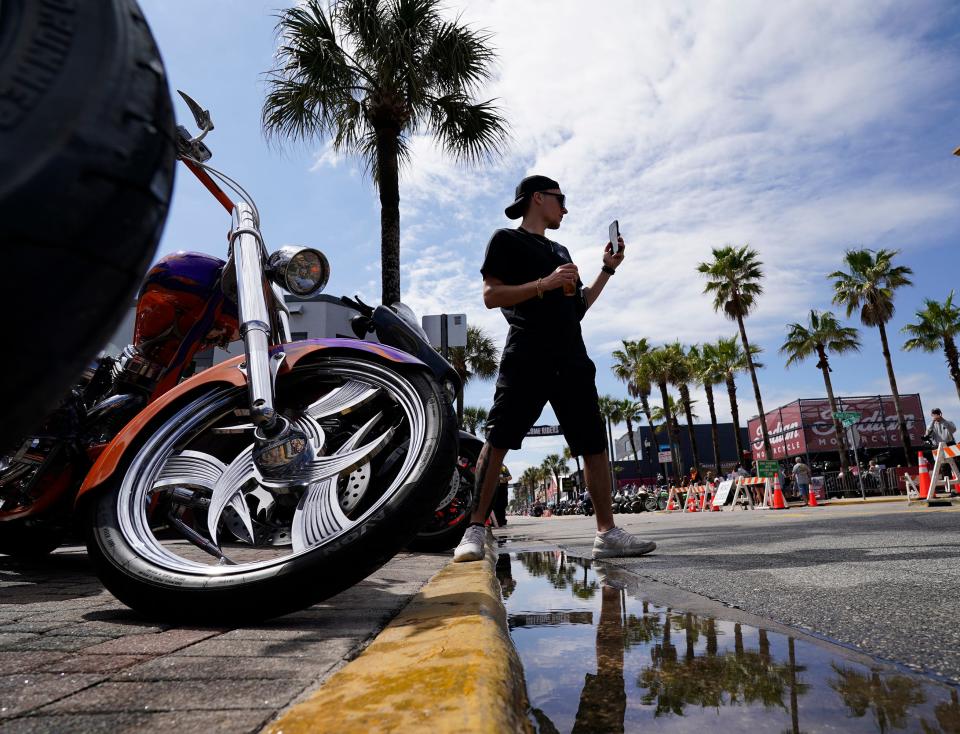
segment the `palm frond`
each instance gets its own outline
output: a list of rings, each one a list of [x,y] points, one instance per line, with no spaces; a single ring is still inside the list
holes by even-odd
[[[432,99],[429,126],[445,150],[459,161],[470,163],[478,163],[489,158],[499,157],[504,151],[508,137],[507,123],[491,100],[483,102],[471,102],[468,97],[460,93],[453,93]]]

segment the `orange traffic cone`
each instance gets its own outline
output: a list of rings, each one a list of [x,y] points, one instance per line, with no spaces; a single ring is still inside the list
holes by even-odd
[[[668,512],[673,512],[676,508],[674,504],[673,491],[671,490],[669,497],[669,501],[666,510]]]
[[[705,485],[703,489],[702,499],[701,497],[700,511],[707,511],[707,503],[708,495],[711,494],[710,485]]]
[[[816,495],[816,490],[811,486],[809,486],[807,495],[808,499],[807,507],[818,507],[818,503]]]
[[[772,509],[787,509],[787,506],[785,502],[779,480],[779,475],[775,473],[774,480],[773,505]]]
[[[919,494],[920,498],[927,498],[931,485],[931,480],[929,470],[928,463],[922,451],[918,451],[919,474],[918,478],[919,488]]]

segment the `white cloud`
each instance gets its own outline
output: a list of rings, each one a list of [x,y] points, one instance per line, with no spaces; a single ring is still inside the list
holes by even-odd
[[[805,365],[783,373],[776,352],[788,321],[801,320],[808,309],[830,303],[826,273],[837,267],[844,247],[890,241],[918,248],[954,208],[958,184],[923,172],[936,164],[917,157],[915,140],[921,110],[934,104],[957,79],[955,60],[923,42],[937,15],[937,3],[907,12],[894,2],[696,2],[597,2],[585,13],[582,3],[559,0],[548,5],[497,0],[460,2],[465,22],[492,30],[499,53],[499,75],[484,95],[498,98],[511,123],[513,142],[505,160],[475,170],[455,165],[425,137],[412,140],[413,162],[401,179],[404,296],[419,313],[464,312],[502,343],[507,329],[499,313],[482,308],[478,270],[490,232],[508,224],[501,213],[521,175],[537,170],[559,179],[568,194],[570,213],[556,237],[570,248],[588,283],[598,268],[608,220],[619,218],[628,243],[628,258],[584,323],[585,340],[598,365],[602,392],[623,392],[609,375],[609,352],[624,338],[646,336],[655,342],[677,339],[689,343],[735,334],[735,325],[713,313],[695,269],[715,245],[748,243],[759,250],[765,269],[765,292],[747,326],[753,340],[765,347],[769,368],[760,375],[768,408],[823,389],[818,373]],[[740,380],[741,412],[744,422],[754,411],[749,380]],[[490,402],[492,385],[475,384],[468,390],[468,403]],[[544,452],[540,446],[525,449],[515,464],[538,463]],[[720,418],[730,416],[723,387],[716,396]],[[316,165],[338,163],[326,150]],[[700,393],[702,419],[708,414]],[[540,422],[553,422],[548,410]]]

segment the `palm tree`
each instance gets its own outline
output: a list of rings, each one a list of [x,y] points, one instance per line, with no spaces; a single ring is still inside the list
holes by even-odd
[[[675,342],[666,348],[676,350],[676,371],[674,375],[673,384],[679,389],[681,401],[687,420],[687,430],[690,443],[694,466],[699,476],[701,473],[698,447],[696,439],[691,406],[691,400],[689,390],[689,382],[696,379],[695,374],[695,365],[689,352],[685,351],[680,342]]]
[[[563,452],[563,457],[566,462],[572,459],[576,462],[577,470],[577,474],[578,478],[582,477],[582,471],[581,466],[578,455],[573,455],[569,447],[570,446],[565,446]]]
[[[521,475],[519,481],[520,485],[524,487],[526,491],[526,498],[527,504],[532,504],[536,498],[536,492],[537,482],[539,481],[536,467],[528,467]]]
[[[740,425],[735,377],[748,369],[746,354],[735,337],[719,339],[713,347],[717,368],[722,375],[727,389],[731,412],[731,418],[733,423],[737,453],[737,464],[742,463],[745,450],[743,445]],[[761,352],[759,347],[751,345],[751,351],[754,356]],[[758,369],[763,367],[755,358],[751,361]]]
[[[617,414],[620,419],[626,423],[628,434],[630,444],[633,452],[634,460],[638,460],[639,457],[635,441],[635,436],[633,426],[633,421],[638,420],[642,414],[642,409],[639,403],[626,399],[616,400],[617,406]]]
[[[755,394],[765,454],[765,458],[772,458],[772,453],[760,389],[756,374],[756,366],[752,359],[752,353],[745,329],[744,320],[754,308],[756,301],[763,291],[760,281],[763,277],[762,264],[758,259],[758,253],[746,245],[738,248],[728,245],[721,248],[712,248],[713,261],[699,264],[698,271],[709,278],[703,292],[714,295],[713,307],[716,312],[722,311],[728,318],[737,322],[744,351]]]
[[[620,380],[626,383],[628,394],[632,397],[639,399],[644,413],[651,425],[650,414],[649,397],[652,391],[652,383],[649,372],[647,358],[651,351],[646,337],[634,341],[623,340],[623,350],[618,349],[613,352],[615,362],[612,368],[615,376]]]
[[[305,0],[279,13],[276,29],[280,44],[274,69],[267,74],[267,93],[262,112],[263,127],[268,137],[286,137],[294,141],[329,139],[333,151],[361,156],[379,191],[381,214],[382,301],[389,304],[400,300],[400,263],[399,169],[410,157],[409,143],[412,136],[429,132],[455,160],[473,163],[501,153],[506,141],[506,121],[492,101],[476,101],[475,94],[494,72],[495,55],[489,45],[490,35],[443,18],[441,0],[334,0],[329,5],[321,0]]]
[[[952,290],[943,304],[931,299],[924,299],[924,307],[916,311],[917,323],[905,326],[902,331],[912,336],[903,346],[906,351],[920,350],[931,353],[943,350],[950,375],[960,397],[960,358],[955,339],[960,332],[960,307],[955,306],[953,302],[954,293]]]
[[[464,419],[464,391],[469,381],[475,377],[482,380],[486,380],[496,377],[498,373],[500,354],[493,340],[482,328],[474,326],[467,326],[467,347],[454,347],[449,350],[450,362],[460,377],[463,383],[463,388],[457,396],[457,412],[459,422],[462,426]]]
[[[838,410],[830,377],[831,370],[828,359],[828,352],[839,354],[852,351],[859,351],[861,345],[855,327],[842,327],[833,313],[810,310],[808,324],[793,323],[789,325],[787,339],[781,347],[780,353],[788,356],[785,367],[800,362],[814,355],[819,359],[816,366],[821,370],[831,407],[831,412],[835,415]],[[834,416],[833,421],[838,441],[838,451],[844,476],[848,476],[848,465],[847,450],[844,433],[839,421]]]
[[[721,475],[718,425],[716,415],[713,386],[724,381],[725,375],[719,366],[715,345],[707,343],[699,346],[693,345],[688,352],[688,359],[694,379],[704,388],[710,414],[712,447],[714,456],[714,469],[716,477]]]
[[[679,444],[679,430],[673,416],[673,402],[668,393],[667,385],[674,383],[676,374],[679,368],[677,363],[678,359],[677,350],[673,350],[666,347],[659,347],[650,351],[646,358],[647,366],[651,381],[656,383],[661,393],[665,424],[669,433],[673,468],[676,477],[679,481],[681,470],[677,448]]]
[[[615,405],[615,401],[610,395],[603,395],[598,398],[599,411],[604,419],[607,432],[608,446],[608,453],[612,460],[613,455],[612,419],[617,409]]]
[[[560,475],[566,476],[569,472],[569,468],[564,459],[559,454],[550,454],[545,457],[541,465],[541,469],[548,475],[552,475],[555,481],[557,489],[557,500],[560,500]]]
[[[488,414],[487,410],[483,407],[469,406],[464,408],[462,424],[468,432],[478,435],[484,431]]]
[[[679,441],[680,431],[678,419],[679,406],[672,396],[668,396],[666,407],[656,405],[652,405],[652,418],[655,423],[662,423],[667,435],[668,441],[671,445],[671,452],[673,459],[682,462],[682,458]],[[681,463],[674,468],[675,475],[679,478],[684,474],[684,467]],[[691,418],[697,418],[696,414],[691,411]]]
[[[885,362],[899,425],[900,434],[906,461],[910,461],[911,447],[909,434],[903,414],[886,333],[885,325],[894,315],[893,293],[898,288],[913,284],[909,277],[913,271],[907,266],[894,266],[891,261],[900,251],[859,249],[846,251],[844,260],[849,272],[836,270],[827,277],[834,279],[834,304],[845,306],[847,318],[859,309],[861,321],[864,325],[878,328]]]

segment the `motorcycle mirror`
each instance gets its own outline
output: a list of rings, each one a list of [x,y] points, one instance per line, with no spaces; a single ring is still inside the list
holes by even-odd
[[[201,130],[201,134],[196,140],[200,140],[205,134],[214,129],[209,110],[204,109],[191,97],[181,90],[177,90],[178,93],[186,103],[194,118],[197,127]]]

